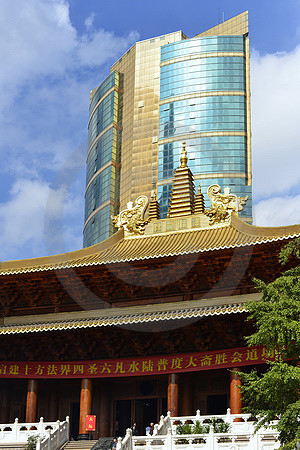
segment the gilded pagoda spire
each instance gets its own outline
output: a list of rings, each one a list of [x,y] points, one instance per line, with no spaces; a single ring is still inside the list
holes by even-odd
[[[204,213],[205,207],[204,196],[201,190],[201,187],[199,183],[198,188],[198,192],[195,196],[194,209],[194,213],[196,214],[200,213]]]
[[[159,204],[157,199],[157,195],[155,190],[154,189],[151,193],[151,197],[149,203],[149,209],[148,220],[156,220],[160,219],[160,215]]]
[[[180,167],[175,170],[173,180],[171,199],[168,214],[169,218],[184,216],[188,215],[193,214],[194,210],[194,185],[192,171],[188,168],[187,163],[188,160],[186,148],[186,145],[185,141],[182,145],[182,150],[180,158]]]

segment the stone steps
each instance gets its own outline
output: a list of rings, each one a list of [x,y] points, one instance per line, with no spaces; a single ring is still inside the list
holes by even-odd
[[[23,445],[19,443],[12,443],[10,444],[1,444],[0,446],[0,450],[24,450],[25,448],[25,444]]]
[[[89,450],[96,444],[97,440],[83,440],[81,441],[69,441],[63,448],[63,450]]]

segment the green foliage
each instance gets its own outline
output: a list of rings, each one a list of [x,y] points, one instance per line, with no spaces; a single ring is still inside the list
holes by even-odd
[[[185,423],[183,424],[181,424],[176,427],[176,433],[181,435],[182,434],[192,434],[192,429],[191,424]]]
[[[32,435],[34,436],[29,436],[27,440],[27,444],[26,445],[25,450],[35,450],[36,448],[37,443],[39,436],[40,435]]]
[[[279,257],[279,261],[280,261],[282,265],[286,264],[292,256],[294,256],[298,259],[300,259],[300,238],[297,238],[287,244],[280,252]]]
[[[230,424],[226,422],[220,423],[221,422],[217,423],[216,424],[214,427],[214,431],[217,433],[228,433],[230,430]]]
[[[253,371],[249,374],[242,374],[244,385],[242,389],[243,393],[243,400],[247,404],[247,408],[253,415],[261,417],[262,424],[273,420],[277,416],[284,414],[289,405],[293,404],[298,401],[299,396],[298,389],[299,391],[300,367],[290,365],[284,362],[274,362],[269,364],[270,368],[263,376],[258,375],[256,371]]]
[[[300,410],[300,400],[297,400],[296,402],[289,405],[286,410],[282,415],[278,427],[281,437],[281,441],[283,445],[282,448],[286,450],[293,450],[296,448],[296,444],[300,442],[300,428],[299,424]]]
[[[214,432],[219,433],[225,433],[229,432],[230,428],[230,424],[225,422],[221,419],[213,417],[212,419],[206,419],[204,424],[197,420],[193,426],[187,423],[178,425],[176,429],[176,434],[208,434],[210,430],[210,425],[213,425]]]
[[[196,421],[194,426],[192,430],[193,434],[204,434],[209,433],[209,425],[201,424],[201,422],[200,421]]]
[[[216,433],[226,433],[230,431],[230,424],[226,422],[225,423],[222,419],[213,417],[214,418],[208,419],[205,422],[209,424],[208,429],[211,424],[213,426],[215,434]]]
[[[299,402],[300,368],[297,364],[300,353],[300,265],[286,271],[273,282],[266,284],[262,281],[255,280],[257,287],[262,293],[262,299],[257,302],[249,302],[246,307],[250,313],[250,319],[255,321],[256,327],[256,332],[246,339],[249,346],[262,345],[275,354],[275,362],[269,362],[269,370],[261,376],[255,370],[248,374],[242,374],[243,385],[242,389],[245,406],[244,410],[259,418],[256,427],[267,425],[276,418],[280,419],[277,427],[280,433],[279,438],[284,449],[294,449],[300,434],[300,409]],[[282,264],[286,264],[291,256],[300,259],[300,239],[298,238],[285,246],[280,253],[280,260]],[[289,363],[285,362],[288,358]]]

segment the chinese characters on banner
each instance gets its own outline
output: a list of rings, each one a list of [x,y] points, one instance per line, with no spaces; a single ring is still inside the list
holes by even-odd
[[[0,362],[0,378],[102,378],[127,376],[135,376],[155,374],[188,372],[248,365],[262,364],[267,360],[274,360],[274,354],[268,354],[265,348],[261,347],[243,348],[228,349],[208,352],[168,355],[118,359],[114,359],[91,361],[83,361],[27,362]]]
[[[96,429],[96,415],[87,415],[86,418],[86,431],[95,431]]]

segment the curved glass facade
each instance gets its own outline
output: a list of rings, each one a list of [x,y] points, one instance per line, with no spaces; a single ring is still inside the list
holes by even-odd
[[[218,183],[223,188],[229,186],[234,194],[241,196],[249,195],[247,206],[241,215],[245,217],[251,217],[251,186],[247,186],[247,132],[245,54],[244,36],[209,36],[189,39],[166,45],[161,48],[160,107],[158,165],[158,194],[161,210],[161,217],[166,217],[171,189],[171,179],[175,169],[180,165],[179,158],[183,140],[187,143],[189,166],[194,175],[196,186],[200,183],[208,205],[207,188],[212,184]],[[217,174],[214,179],[211,174]],[[201,181],[196,178],[201,175]]]
[[[90,95],[89,138],[87,162],[85,204],[84,246],[90,246],[107,238],[116,231],[111,220],[111,216],[126,208],[127,203],[134,201],[140,194],[150,197],[152,190],[157,190],[161,209],[161,217],[166,218],[174,171],[180,165],[179,156],[184,141],[188,154],[188,165],[194,175],[196,188],[200,182],[207,208],[211,207],[207,195],[207,188],[212,184],[219,184],[224,192],[225,187],[230,187],[232,193],[243,197],[248,195],[249,199],[240,216],[250,222],[252,216],[251,197],[252,171],[251,165],[250,56],[248,30],[248,13],[244,12],[207,30],[190,39],[180,31],[137,42],[112,65],[109,76]]]
[[[165,62],[180,57],[191,56],[194,54],[224,52],[244,52],[244,41],[243,36],[210,36],[206,37],[201,37],[188,39],[163,46],[161,50],[161,62]]]
[[[159,135],[160,139],[171,136],[175,136],[183,134],[188,134],[193,132],[222,131],[246,131],[245,112],[245,96],[232,96],[220,95],[214,96],[191,99],[171,102],[160,106],[160,120]]]
[[[89,140],[89,146],[87,162],[85,205],[84,246],[90,246],[109,237],[114,230],[110,217],[116,213],[118,207],[119,197],[120,158],[118,122],[118,113],[120,97],[119,92],[119,73],[113,72],[99,87],[95,92],[90,105],[90,116],[88,132]]]
[[[243,91],[245,87],[244,82],[244,61],[243,57],[221,57],[209,57],[176,62],[166,65],[161,68],[161,91],[160,98],[161,100],[176,96],[198,92],[215,91]]]
[[[224,173],[222,172],[230,173],[245,172],[247,162],[245,157],[246,139],[244,136],[213,136],[211,137],[202,137],[186,140],[189,158],[188,165],[194,175],[201,174]],[[182,146],[181,141],[176,141],[165,144],[159,146],[158,165],[158,181],[172,178],[175,170],[180,164],[180,154],[182,150]]]

